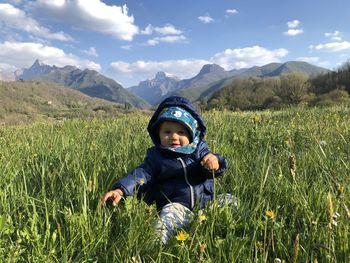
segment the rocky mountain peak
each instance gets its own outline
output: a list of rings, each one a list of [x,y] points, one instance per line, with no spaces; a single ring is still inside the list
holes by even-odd
[[[166,76],[165,72],[159,71],[161,72],[157,72],[155,76],[155,79],[161,80],[165,78]]]
[[[37,78],[43,75],[47,74],[51,71],[52,67],[44,63],[38,59],[36,59],[32,66],[30,68],[16,71],[15,74],[16,80],[21,79],[25,80],[33,78]]]
[[[199,73],[200,74],[207,74],[213,72],[222,72],[226,71],[220,66],[216,64],[207,64],[203,66]]]
[[[47,64],[44,64],[41,60],[37,59],[36,59],[32,66],[31,67],[31,68],[35,68],[44,66]]]
[[[157,72],[155,76],[155,80],[163,80],[171,78],[170,79],[180,80],[177,77],[171,74],[161,71]]]

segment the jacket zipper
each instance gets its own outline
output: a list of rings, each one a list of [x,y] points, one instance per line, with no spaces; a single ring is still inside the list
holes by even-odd
[[[185,180],[187,184],[190,188],[190,208],[193,209],[195,201],[194,199],[194,195],[193,186],[189,183],[188,178],[186,165],[184,161],[179,157],[180,158],[176,158],[181,162],[184,172],[184,174]]]

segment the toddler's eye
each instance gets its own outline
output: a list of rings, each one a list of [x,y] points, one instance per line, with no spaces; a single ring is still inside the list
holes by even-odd
[[[181,129],[178,133],[182,135],[186,134],[184,133],[186,132],[182,130]]]

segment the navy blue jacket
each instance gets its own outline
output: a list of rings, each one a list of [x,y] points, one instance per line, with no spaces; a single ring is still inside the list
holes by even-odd
[[[209,200],[213,198],[214,177],[221,175],[227,167],[227,162],[223,156],[216,154],[220,166],[218,170],[214,172],[202,167],[200,163],[204,156],[210,153],[208,146],[204,139],[206,128],[205,124],[202,118],[188,100],[184,98],[176,96],[172,96],[164,100],[159,106],[153,115],[147,128],[150,136],[155,146],[148,149],[143,163],[130,172],[124,177],[113,184],[113,189],[121,189],[125,196],[144,196],[146,201],[150,203],[155,201],[158,209],[171,202],[175,202],[180,203],[192,210],[196,204],[202,209]],[[184,154],[173,152],[160,147],[158,132],[157,128],[154,124],[163,108],[171,106],[177,106],[182,108],[189,112],[198,122],[201,133],[200,140],[195,151],[191,154]]]

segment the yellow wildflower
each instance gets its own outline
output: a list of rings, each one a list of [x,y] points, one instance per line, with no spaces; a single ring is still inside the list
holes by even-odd
[[[269,210],[267,211],[266,211],[265,215],[270,219],[274,219],[276,216],[274,212],[275,211]]]
[[[188,239],[189,238],[189,234],[186,232],[182,230],[182,231],[179,232],[176,236],[176,238],[177,240],[182,242]]]
[[[201,223],[207,219],[206,215],[202,214],[198,216],[198,219],[200,223]]]
[[[142,178],[139,182],[139,185],[142,186],[145,182]]]

